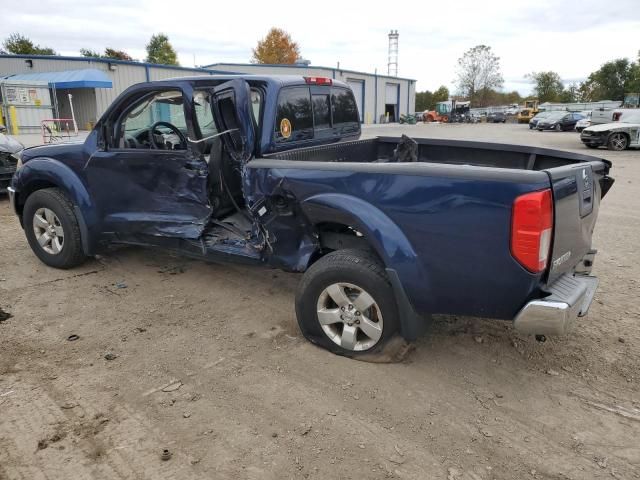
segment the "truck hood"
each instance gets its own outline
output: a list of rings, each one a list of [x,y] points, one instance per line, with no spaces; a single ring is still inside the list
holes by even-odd
[[[16,153],[24,149],[24,145],[13,137],[0,133],[0,152],[12,154]]]
[[[586,130],[593,132],[603,132],[617,129],[632,128],[636,128],[640,127],[640,123],[613,122],[610,123],[600,124],[588,127]]]
[[[55,158],[69,153],[70,152],[77,152],[83,148],[84,142],[80,141],[76,141],[72,142],[68,142],[44,145],[27,148],[25,149],[22,157],[22,161],[25,162],[32,158],[39,157],[50,157]]]

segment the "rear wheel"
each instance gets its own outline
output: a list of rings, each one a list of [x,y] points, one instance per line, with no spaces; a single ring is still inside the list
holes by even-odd
[[[55,268],[68,269],[83,263],[86,258],[82,248],[79,225],[73,209],[73,205],[63,192],[56,188],[49,188],[34,192],[27,199],[23,213],[23,218],[25,234],[32,250],[41,261],[47,265]]]
[[[620,132],[615,132],[617,133],[612,133],[609,137],[608,141],[607,146],[609,150],[620,151],[625,150],[628,145],[628,137],[624,133]]]
[[[359,354],[379,352],[387,341],[397,332],[399,322],[396,303],[393,291],[383,267],[373,254],[359,250],[340,250],[326,255],[309,268],[299,285],[296,297],[296,311],[298,323],[303,334],[308,340],[337,354],[355,356]]]

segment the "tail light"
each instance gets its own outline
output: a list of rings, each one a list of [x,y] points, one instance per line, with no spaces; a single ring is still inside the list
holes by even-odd
[[[515,199],[512,212],[511,239],[511,252],[513,256],[524,268],[533,273],[540,273],[546,269],[550,252],[553,222],[553,205],[551,189],[534,192],[522,195]]]
[[[332,85],[332,80],[331,78],[323,77],[304,77],[307,84],[320,85]]]

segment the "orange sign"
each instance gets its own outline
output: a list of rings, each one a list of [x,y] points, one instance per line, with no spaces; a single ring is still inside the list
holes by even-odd
[[[291,136],[292,130],[291,122],[286,118],[283,118],[280,123],[280,130],[281,134],[284,138],[288,138]]]

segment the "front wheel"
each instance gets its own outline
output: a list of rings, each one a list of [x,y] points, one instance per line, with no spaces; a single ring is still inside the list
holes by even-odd
[[[73,204],[61,190],[56,188],[49,188],[36,191],[27,198],[23,213],[23,218],[25,234],[32,250],[41,261],[49,266],[62,269],[72,268],[84,262],[86,258],[82,248],[79,225],[73,209]]]
[[[616,151],[622,151],[626,149],[628,145],[628,138],[624,133],[618,132],[610,135],[607,145],[608,149]]]
[[[559,132],[562,131],[562,126],[559,124],[557,124],[555,128],[555,130]]]
[[[397,307],[392,287],[380,262],[373,254],[359,250],[339,250],[324,256],[308,269],[299,285],[296,296],[296,312],[298,323],[303,334],[310,341],[337,354],[352,356],[365,353],[375,353],[381,351],[385,343],[397,332],[399,323]]]

